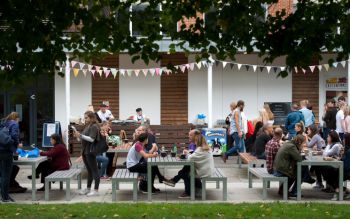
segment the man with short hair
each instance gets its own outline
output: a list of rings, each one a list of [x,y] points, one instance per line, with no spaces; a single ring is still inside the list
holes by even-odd
[[[223,154],[222,158],[225,163],[228,158],[228,156],[232,155],[236,152],[243,152],[245,148],[244,141],[244,126],[242,116],[242,114],[245,104],[243,100],[239,100],[237,103],[237,107],[236,108],[233,112],[232,117],[230,124],[230,131],[231,137],[234,143],[234,146],[227,151],[227,152]]]
[[[291,110],[293,111],[289,113],[286,119],[285,126],[285,127],[288,131],[288,138],[291,139],[296,135],[295,126],[296,123],[303,122],[305,125],[305,122],[303,114],[297,109],[299,108],[297,104],[293,104]]]
[[[300,105],[301,109],[298,111],[302,112],[302,113],[304,117],[305,123],[304,123],[306,128],[315,123],[315,118],[313,113],[312,110],[311,110],[307,108],[308,104],[308,101],[306,100],[302,100],[301,102],[300,100]]]
[[[261,132],[257,138],[254,144],[254,155],[259,159],[264,159],[266,158],[265,153],[265,147],[267,143],[271,140],[273,133],[273,128],[272,124],[267,123],[261,128]]]
[[[103,102],[100,106],[100,110],[97,113],[98,117],[101,122],[110,121],[114,119],[114,117],[110,110],[109,111],[109,106],[104,103]]]
[[[189,134],[189,140],[188,151],[195,151],[196,148],[196,144],[194,143],[195,139],[195,135],[196,136],[201,134],[199,130],[195,129],[194,129],[190,131]]]
[[[148,135],[148,142],[146,146],[146,151],[150,151],[153,147],[157,147],[158,149],[156,141],[156,137],[150,132],[148,127],[144,125],[140,125],[135,131],[134,141],[136,142],[139,135],[143,133],[147,133]]]
[[[142,108],[137,108],[136,111],[136,116],[135,114],[132,118],[134,119],[132,120],[138,121],[136,122],[142,124],[148,121],[149,119],[144,115],[143,114]]]
[[[326,140],[331,129],[332,130],[336,130],[336,122],[337,108],[335,107],[335,103],[334,99],[329,99],[327,102],[326,108],[325,111],[326,111],[323,118],[324,123],[323,128],[323,136],[324,140]]]
[[[274,170],[273,171],[273,166],[276,155],[282,143],[283,131],[281,128],[276,128],[274,131],[274,135],[272,139],[267,143],[265,148],[266,164],[267,169],[268,173],[273,174]]]
[[[336,130],[339,135],[340,139],[343,140],[344,136],[345,117],[345,113],[346,103],[343,101],[339,101],[338,106],[339,104],[339,109],[336,115]]]

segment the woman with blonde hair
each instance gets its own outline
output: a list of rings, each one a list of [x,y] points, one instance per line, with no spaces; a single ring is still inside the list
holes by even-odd
[[[201,182],[201,178],[208,177],[212,176],[214,169],[214,161],[212,153],[212,149],[211,149],[203,135],[196,135],[194,140],[196,145],[196,150],[192,154],[186,153],[187,160],[194,162],[195,172],[195,188],[201,188],[202,186]],[[190,188],[190,168],[185,166],[183,169],[178,172],[178,175],[167,181],[164,181],[164,184],[174,187],[177,182],[183,178],[185,186],[185,191],[178,198],[190,198],[191,191]]]
[[[267,123],[273,125],[274,123],[274,115],[271,110],[269,104],[264,104],[264,108],[263,106],[265,112],[265,116],[267,120]]]

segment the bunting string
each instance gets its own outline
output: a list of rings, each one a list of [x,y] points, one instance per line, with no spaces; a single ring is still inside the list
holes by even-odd
[[[135,69],[113,68],[106,67],[88,64],[76,61],[71,61],[71,71],[76,78],[81,72],[85,77],[89,71],[94,77],[96,73],[101,77],[103,76],[108,77],[111,75],[115,78],[117,77],[118,73],[123,76],[128,76],[130,77],[134,75],[138,78],[140,75],[149,76],[157,76],[168,75],[180,72],[184,73],[187,71],[193,71],[196,69],[206,68],[211,64],[207,61],[203,61],[188,63],[187,64],[175,65],[173,69],[169,69],[166,67],[161,67],[147,68]],[[251,69],[255,72],[259,71],[261,72],[266,71],[269,75],[272,71],[275,73],[284,71],[291,72],[299,73],[301,72],[305,74],[308,72],[314,73],[316,70],[320,71],[323,69],[328,71],[332,68],[336,68],[341,67],[345,68],[348,63],[349,65],[350,60],[345,61],[335,62],[331,64],[326,64],[312,65],[304,68],[300,67],[294,67],[280,66],[268,65],[248,64],[233,62],[218,60],[213,60],[212,64],[217,67],[220,65],[223,69],[228,68],[233,69],[244,70],[248,71]],[[0,66],[1,71],[6,68]],[[58,68],[63,69],[61,64]]]

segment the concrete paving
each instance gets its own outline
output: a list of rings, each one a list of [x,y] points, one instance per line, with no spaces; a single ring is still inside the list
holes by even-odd
[[[262,200],[262,181],[255,178],[252,189],[248,189],[247,166],[243,165],[241,169],[238,168],[236,157],[230,158],[225,165],[219,157],[215,157],[215,166],[222,169],[224,174],[228,177],[228,203],[255,202],[260,202],[283,201],[281,196],[277,195],[278,187],[278,183],[271,183],[271,187],[268,191],[268,200]],[[76,180],[71,183],[71,201],[65,201],[65,190],[59,190],[59,183],[53,184],[50,193],[50,201],[46,202],[44,199],[44,192],[37,192],[37,200],[35,203],[45,204],[56,203],[70,203],[101,202],[112,203],[111,181],[102,180],[100,185],[99,196],[93,197],[80,196],[78,193]],[[190,199],[178,199],[178,196],[183,192],[184,188],[182,181],[177,184],[175,188],[166,186],[163,184],[157,184],[157,178],[155,187],[159,188],[162,192],[153,196],[153,202],[191,202]],[[350,203],[349,201],[345,200],[341,202],[329,201],[333,197],[333,193],[326,193],[319,191],[313,189],[311,185],[307,184],[302,184],[302,201],[342,203]],[[27,166],[22,166],[17,178],[22,187],[28,187],[28,192],[21,194],[12,194],[12,196],[18,203],[33,203],[31,200],[31,181],[26,177],[31,174],[31,169]],[[121,184],[120,188],[117,192],[117,202],[132,202],[132,184]],[[222,189],[217,190],[214,182],[207,185],[207,202],[222,202]],[[163,169],[159,169],[164,173],[166,177],[170,178],[177,173],[178,169]],[[147,194],[143,194],[138,192],[138,202],[147,202]],[[195,203],[202,202],[200,195],[196,197]],[[87,187],[85,177],[83,180],[83,188]],[[37,188],[41,188],[40,180],[38,180]],[[126,159],[119,158],[118,163],[122,162]],[[287,201],[296,203],[295,199],[291,199]],[[72,161],[76,160],[72,157]]]

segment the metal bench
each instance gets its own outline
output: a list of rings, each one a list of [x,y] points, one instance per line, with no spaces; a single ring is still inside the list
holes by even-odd
[[[262,179],[263,183],[263,199],[264,201],[267,197],[267,189],[270,188],[270,182],[275,181],[279,182],[280,185],[283,184],[283,199],[286,200],[288,199],[288,178],[286,177],[277,177],[273,175],[268,173],[264,163],[258,160],[254,161],[249,164],[248,172],[249,188],[250,188],[254,187],[252,185],[253,175],[260,179]]]
[[[116,190],[119,190],[119,183],[122,182],[129,182],[133,183],[133,201],[137,201],[137,196],[138,186],[137,188],[138,182],[138,178],[139,174],[137,173],[129,172],[129,170],[127,169],[116,169],[111,179],[112,183],[112,201],[116,201]]]
[[[238,153],[238,160],[239,168],[243,167],[242,166],[242,163],[247,164],[251,163],[250,162],[258,160],[258,158],[254,156],[249,153]]]
[[[214,175],[211,177],[202,178],[201,180],[202,182],[202,200],[206,200],[206,183],[209,182],[216,182],[216,188],[219,189],[220,187],[220,182],[224,183],[223,184],[223,201],[226,201],[227,199],[227,178],[222,172],[219,168],[215,168]]]
[[[55,182],[59,181],[60,183],[60,188],[62,191],[63,187],[63,182],[66,182],[66,200],[69,201],[70,199],[70,182],[73,177],[77,177],[78,183],[78,189],[81,189],[81,169],[71,169],[67,170],[61,171],[56,171],[45,178],[45,200],[48,201],[49,199],[49,191],[51,188],[51,182]]]

